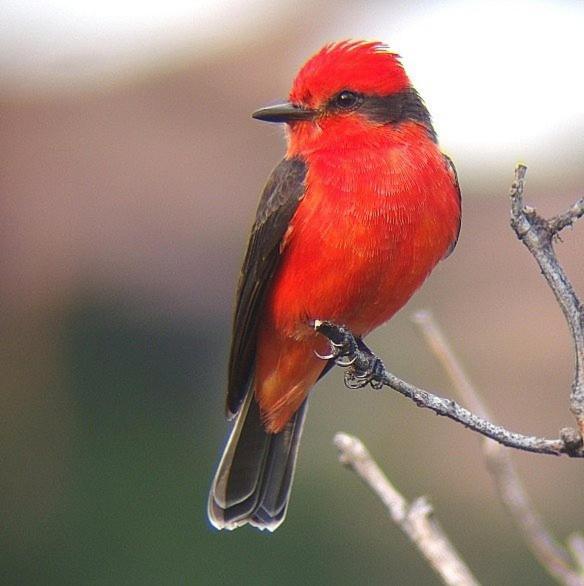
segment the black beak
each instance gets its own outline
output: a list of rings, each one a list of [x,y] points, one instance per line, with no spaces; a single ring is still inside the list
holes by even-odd
[[[317,113],[313,110],[300,108],[290,103],[285,103],[262,108],[252,113],[252,118],[264,121],[281,123],[282,122],[291,122],[305,120],[310,120],[314,118]]]

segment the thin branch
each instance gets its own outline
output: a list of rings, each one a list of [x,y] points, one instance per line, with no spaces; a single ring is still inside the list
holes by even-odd
[[[439,361],[451,380],[455,389],[463,400],[468,404],[471,410],[476,412],[482,417],[490,419],[492,417],[476,389],[472,384],[469,377],[454,353],[450,345],[430,312],[426,310],[416,312],[413,317],[413,321],[419,328],[426,342]]]
[[[508,451],[503,446],[488,439],[483,439],[483,449],[489,470],[494,480],[502,501],[525,536],[527,543],[540,563],[550,574],[567,586],[584,586],[584,577],[572,568],[572,561],[568,553],[549,531],[536,511],[525,489]],[[477,389],[472,383],[443,333],[429,311],[421,311],[414,314],[414,319],[430,348],[439,360],[451,379],[455,389],[464,401],[475,411],[484,417],[490,417],[488,410]],[[574,537],[574,546],[570,548],[575,551],[582,543]]]
[[[334,442],[339,451],[339,458],[342,463],[353,470],[361,479],[379,498],[387,509],[392,519],[419,550],[440,577],[444,583],[450,586],[479,586],[477,581],[457,552],[433,515],[432,507],[425,498],[421,497],[417,499],[410,505],[389,481],[360,440],[344,433],[337,433]]]
[[[515,171],[515,179],[510,190],[511,206],[511,225],[517,236],[526,246],[537,262],[548,284],[552,290],[562,310],[574,341],[575,361],[575,373],[570,396],[570,408],[577,421],[580,435],[584,435],[584,308],[558,260],[553,247],[554,238],[558,237],[560,231],[584,215],[584,198],[575,203],[569,210],[548,220],[538,215],[535,209],[524,205],[523,198],[525,178],[527,167],[519,164]]]
[[[420,407],[429,409],[506,446],[535,453],[557,455],[565,454],[571,457],[584,458],[581,436],[566,434],[557,439],[550,439],[516,433],[494,424],[459,405],[455,401],[441,397],[408,383],[385,369],[382,362],[359,340],[359,345],[350,331],[343,327],[325,321],[315,320],[314,328],[330,340],[333,345],[335,357],[343,359],[340,365],[349,367],[345,372],[345,384],[352,388],[362,387],[370,383],[378,388],[386,386],[412,400]]]
[[[571,227],[575,221],[584,216],[584,198],[582,198],[572,205],[567,211],[552,218],[548,222],[549,228],[554,234],[558,234],[560,231],[569,226]]]
[[[584,536],[580,533],[575,533],[570,535],[568,539],[568,546],[577,565],[581,574],[584,576]]]

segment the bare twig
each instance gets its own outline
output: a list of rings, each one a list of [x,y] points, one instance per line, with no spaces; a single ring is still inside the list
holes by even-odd
[[[570,535],[568,539],[568,546],[572,555],[575,560],[579,570],[580,574],[584,576],[584,536],[580,533],[575,533]]]
[[[548,220],[549,228],[554,234],[558,234],[562,230],[567,227],[572,226],[575,221],[583,216],[584,216],[584,198],[581,198],[567,211]]]
[[[463,400],[468,404],[471,410],[477,412],[481,417],[490,418],[492,417],[483,401],[470,380],[438,325],[429,311],[423,310],[415,313],[413,317],[413,321],[419,328],[431,350],[439,360],[442,366],[450,378],[453,384],[455,389]]]
[[[432,507],[424,497],[418,498],[410,505],[389,481],[360,440],[344,433],[337,433],[333,441],[340,452],[339,457],[341,462],[352,469],[379,498],[386,507],[392,519],[416,546],[445,584],[452,586],[472,586],[478,583],[451,543],[433,515]]]
[[[503,446],[484,438],[483,447],[488,466],[503,503],[509,511],[514,521],[524,533],[528,545],[544,568],[554,577],[567,586],[584,586],[584,576],[579,574],[580,568],[575,571],[572,567],[572,561],[567,551],[560,545],[549,531],[534,508],[529,498],[508,451]],[[414,321],[419,327],[426,341],[439,360],[451,379],[455,389],[472,410],[485,417],[490,417],[487,407],[457,358],[443,333],[429,311],[419,311],[414,316]],[[574,551],[582,544],[574,536],[574,544],[570,549]]]
[[[535,259],[554,294],[564,314],[574,342],[575,354],[575,373],[570,396],[570,408],[577,420],[580,436],[584,435],[584,308],[557,258],[553,247],[554,239],[560,231],[584,215],[584,198],[579,200],[567,211],[548,220],[538,215],[535,209],[524,205],[523,199],[524,185],[527,168],[523,165],[517,165],[515,172],[515,179],[510,191],[511,205],[511,225],[519,239],[523,242]]]
[[[455,401],[441,397],[408,383],[385,369],[381,361],[360,341],[358,346],[356,339],[347,328],[315,319],[314,326],[317,331],[324,335],[333,343],[335,357],[346,357],[342,364],[351,364],[345,372],[345,382],[348,387],[357,388],[371,383],[378,387],[387,386],[415,402],[420,407],[427,408],[438,414],[458,422],[468,428],[509,447],[535,453],[557,455],[565,454],[571,457],[584,458],[584,451],[580,437],[564,433],[559,439],[549,439],[515,433],[493,423],[460,406]]]

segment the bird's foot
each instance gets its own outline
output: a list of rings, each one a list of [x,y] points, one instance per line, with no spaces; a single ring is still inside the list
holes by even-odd
[[[382,379],[385,368],[381,360],[374,356],[372,360],[368,362],[365,368],[354,363],[344,372],[344,381],[346,386],[351,389],[360,389],[370,384],[373,389],[378,390],[385,386]]]
[[[349,367],[356,361],[357,357],[356,353],[358,349],[358,345],[355,338],[349,330],[343,326],[339,326],[326,321],[314,320],[314,329],[328,338],[330,346],[330,352],[326,355],[321,355],[317,352],[315,352],[318,357],[324,360],[334,360],[335,364],[342,367]]]
[[[385,370],[383,363],[365,344],[359,337],[355,337],[346,327],[337,325],[326,321],[314,320],[314,329],[328,338],[332,349],[327,356],[316,355],[325,360],[334,360],[335,364],[347,369],[344,375],[345,385],[351,389],[360,389],[370,384],[375,389],[381,389],[383,385],[383,377]]]
[[[385,371],[385,367],[381,359],[376,356],[359,337],[356,341],[358,348],[356,359],[344,375],[345,384],[348,388],[355,389],[363,388],[369,383],[373,389],[380,390],[383,386],[383,376]]]

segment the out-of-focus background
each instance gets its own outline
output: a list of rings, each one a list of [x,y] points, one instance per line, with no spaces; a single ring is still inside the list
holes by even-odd
[[[517,431],[552,436],[572,421],[567,407],[572,365],[571,344],[559,310],[531,258],[509,230],[507,193],[516,161],[529,164],[528,200],[547,215],[562,210],[584,192],[584,84],[582,77],[584,6],[581,2],[352,2],[182,1],[3,0],[0,28],[0,185],[2,261],[0,265],[0,459],[2,520],[0,568],[2,584],[156,584],[435,584],[437,580],[366,489],[337,463],[331,437],[340,429],[361,437],[405,496],[429,495],[444,527],[483,584],[551,584],[551,580],[533,560],[498,501],[481,456],[479,440],[469,432],[388,392],[350,392],[343,387],[341,373],[334,372],[314,391],[288,519],[278,533],[266,535],[247,529],[222,534],[209,527],[205,515],[207,490],[225,435],[223,399],[234,287],[261,185],[284,151],[283,129],[250,120],[250,111],[286,95],[297,67],[325,42],[345,38],[380,38],[398,52],[433,114],[443,147],[456,161],[464,196],[463,228],[457,249],[394,321],[371,336],[370,343],[394,372],[419,385],[450,395],[449,383],[410,323],[413,310],[432,308],[500,422]],[[582,464],[566,459],[517,453],[514,457],[537,508],[560,538],[584,526]],[[583,293],[584,224],[566,233],[558,252],[576,287]]]

